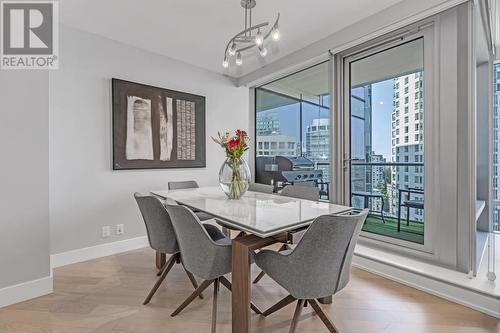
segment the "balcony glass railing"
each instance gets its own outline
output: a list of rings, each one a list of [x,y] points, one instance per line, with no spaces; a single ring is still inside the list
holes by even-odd
[[[378,207],[374,211],[383,212],[387,216],[397,217],[399,209],[399,192],[404,190],[403,200],[408,200],[423,201],[424,173],[424,163],[418,162],[364,162],[361,160],[352,161],[351,168],[351,193],[362,192],[369,194],[379,194],[383,197],[375,197],[379,201],[383,200],[383,210],[381,210],[382,202],[376,203],[369,203],[369,208]],[[359,198],[353,198],[352,204],[361,209],[364,198],[360,195]],[[410,215],[410,219],[419,222],[423,222],[423,217],[417,212]],[[409,199],[407,199],[407,190],[415,190],[411,194]],[[406,211],[401,214],[406,218]]]
[[[418,162],[365,162],[361,160],[354,160],[351,164],[351,206],[358,209],[369,208],[370,215],[362,230],[369,232],[422,244],[424,240],[424,163]]]

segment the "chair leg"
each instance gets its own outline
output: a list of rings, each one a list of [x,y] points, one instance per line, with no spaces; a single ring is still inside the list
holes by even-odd
[[[219,278],[218,278],[214,280],[214,293],[213,298],[212,317],[212,322],[211,333],[216,333],[217,310],[217,301],[219,289],[219,282],[220,282]]]
[[[156,275],[159,276],[161,276],[163,272],[167,265],[167,263],[166,263],[157,271]]]
[[[162,272],[166,262],[166,254],[158,251],[156,251],[155,260],[155,265],[158,271],[158,276],[161,275],[161,271]]]
[[[309,300],[309,303],[318,315],[322,321],[331,333],[339,333],[338,329],[335,326],[331,320],[328,316],[322,309],[316,300]]]
[[[196,280],[192,273],[186,270],[185,266],[184,269],[186,273],[194,288],[197,289],[198,287],[197,281]],[[201,292],[198,297],[201,299],[203,299],[204,298]]]
[[[258,275],[253,281],[253,284],[256,284],[267,274],[263,271],[261,271]]]
[[[188,305],[201,293],[208,287],[212,284],[214,280],[206,280],[201,283],[201,284],[181,305],[171,314],[172,318],[178,314]]]
[[[296,329],[299,318],[304,304],[304,300],[298,300],[296,308],[294,314],[289,331],[289,333],[294,333]]]
[[[297,299],[290,295],[288,295],[288,296],[281,300],[277,303],[266,310],[262,313],[265,316],[267,316],[275,312],[292,303]]]
[[[222,276],[219,279],[223,286],[224,286],[230,291],[232,291],[232,285],[231,283],[226,277]],[[255,305],[251,302],[250,304],[253,311],[258,314],[262,314],[262,311]]]
[[[172,255],[169,259],[166,264],[166,267],[164,268],[160,277],[155,284],[146,298],[143,303],[143,305],[147,305],[150,301],[153,296],[164,280],[174,264],[175,264],[176,260],[176,255]]]

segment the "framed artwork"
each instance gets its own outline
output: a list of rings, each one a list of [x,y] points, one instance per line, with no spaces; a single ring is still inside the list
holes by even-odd
[[[191,168],[201,168],[206,166],[205,135],[205,97],[201,96],[112,78],[113,117],[113,170],[136,169]]]

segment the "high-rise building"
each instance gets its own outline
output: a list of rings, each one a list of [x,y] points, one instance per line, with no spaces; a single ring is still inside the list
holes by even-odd
[[[304,154],[304,156],[314,161],[327,161],[330,153],[329,150],[330,149],[329,144],[330,131],[329,120],[328,118],[316,118],[318,119],[313,119],[312,123],[307,127],[306,132],[305,144],[306,148]]]
[[[385,181],[384,174],[384,166],[378,166],[374,165],[376,166],[372,166],[372,182],[373,186],[382,185],[384,185]],[[377,154],[373,151],[372,150],[371,157],[371,162],[374,163],[384,163],[386,162],[386,158],[384,158],[382,154]]]
[[[280,122],[277,114],[273,113],[270,113],[256,118],[256,134],[259,135],[266,135],[279,134],[281,130],[280,127]]]
[[[304,156],[316,163],[316,167],[323,170],[323,180],[328,182],[329,176],[329,164],[328,164],[330,152],[330,146],[329,142],[330,138],[330,122],[328,118],[317,118],[312,120],[311,124],[306,128],[305,147]]]
[[[274,156],[278,155],[287,156],[297,156],[299,152],[299,146],[296,137],[281,134],[280,122],[277,114],[272,113],[256,118],[256,125],[257,140],[256,155],[259,156]]]
[[[396,216],[399,203],[399,189],[423,189],[424,185],[423,150],[423,135],[424,131],[423,106],[423,72],[417,72],[396,78],[393,83],[394,102],[392,116],[392,163],[412,163],[417,165],[411,165],[396,166],[392,168],[392,185],[390,189],[392,202],[390,204],[391,214]],[[410,209],[410,219],[416,221],[423,221],[423,210]],[[411,200],[423,200],[423,195],[419,194],[412,194]],[[403,211],[402,217],[406,218],[406,210]],[[405,192],[403,197],[407,197]]]
[[[261,135],[257,137],[257,144],[256,155],[259,156],[297,156],[299,152],[299,147],[296,141],[295,137],[278,134],[272,135]]]

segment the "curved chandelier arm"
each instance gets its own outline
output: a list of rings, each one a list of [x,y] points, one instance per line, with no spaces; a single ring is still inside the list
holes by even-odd
[[[264,40],[268,38],[274,28],[277,28],[280,17],[280,12],[279,14],[278,12],[277,17],[274,24],[273,25],[273,29],[269,30],[265,36],[264,35]]]
[[[246,33],[269,25],[269,22],[265,22],[248,28],[240,32],[230,39],[226,46],[224,54],[224,58],[225,57],[227,53],[229,48],[236,38]],[[237,49],[237,52],[241,52],[251,48],[255,46],[256,45],[250,45],[239,49]],[[274,24],[273,23],[273,28],[277,28],[280,17],[280,13],[278,13],[277,17]],[[272,28],[264,35],[264,40],[268,38],[272,32]]]
[[[231,38],[227,44],[225,51],[227,52],[228,49],[234,40],[247,32],[253,31],[253,30],[264,27],[270,24],[268,23],[270,22],[266,22],[248,28],[242,31],[237,34],[232,38]]]

